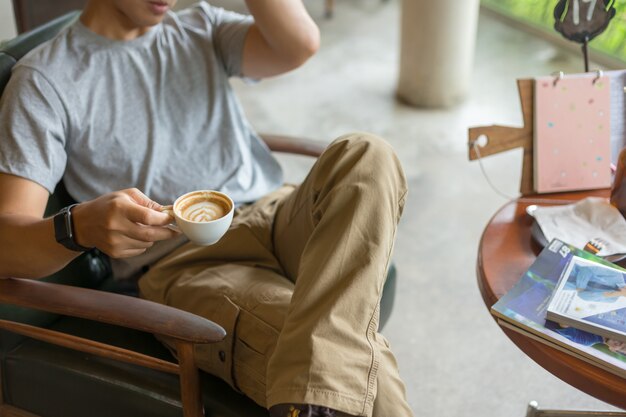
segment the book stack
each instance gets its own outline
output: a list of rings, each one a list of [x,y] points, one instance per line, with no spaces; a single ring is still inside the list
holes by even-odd
[[[622,377],[626,377],[626,270],[599,257],[556,239],[546,246],[513,289],[492,306],[491,311],[501,325],[584,360]]]

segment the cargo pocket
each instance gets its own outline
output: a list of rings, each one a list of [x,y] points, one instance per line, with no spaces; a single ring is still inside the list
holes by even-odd
[[[234,363],[233,367],[234,381],[237,389],[244,393],[258,404],[267,408],[266,399],[266,379],[268,362],[275,348],[279,331],[252,313],[246,310],[241,310],[237,324],[234,346]]]
[[[215,308],[215,312],[211,320],[223,327],[226,332],[226,336],[222,341],[214,343],[195,345],[195,354],[197,366],[201,369],[224,380],[233,388],[237,389],[234,383],[233,374],[233,365],[234,343],[237,323],[240,312],[239,307],[235,304],[226,296],[222,296]]]

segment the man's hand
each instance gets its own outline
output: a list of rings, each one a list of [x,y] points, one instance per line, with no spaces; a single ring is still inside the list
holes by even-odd
[[[161,205],[151,200],[140,191],[134,188],[107,194],[93,200],[77,205],[72,211],[74,228],[78,244],[88,247],[95,247],[113,258],[121,258],[135,256],[144,252],[157,241],[170,239],[179,233],[165,227],[174,219],[168,214],[160,211]]]
[[[49,195],[47,190],[37,183],[20,177],[0,173],[0,249],[0,277],[41,278],[57,271],[79,256],[79,252],[72,251],[59,244],[55,239],[53,217],[44,218],[44,212]],[[152,201],[135,188],[105,195],[90,201],[79,204],[72,209],[74,228],[77,242],[83,246],[90,247],[94,246],[113,257],[133,256],[142,253],[156,241],[173,237],[177,233],[163,226],[174,220],[168,215],[159,211],[160,205]]]

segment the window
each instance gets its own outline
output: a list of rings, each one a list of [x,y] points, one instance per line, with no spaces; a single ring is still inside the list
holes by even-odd
[[[521,22],[543,32],[549,37],[562,37],[559,33],[554,30],[554,20],[553,11],[559,0],[481,0],[481,5],[486,8],[497,13]],[[592,40],[589,44],[590,49],[603,55],[607,55],[626,64],[626,5],[621,1],[614,1],[616,12],[608,27],[603,33]]]

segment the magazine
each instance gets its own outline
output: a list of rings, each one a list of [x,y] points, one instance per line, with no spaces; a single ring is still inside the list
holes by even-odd
[[[570,326],[606,337],[616,339],[626,343],[626,274],[622,268],[603,265],[577,256],[573,256],[558,283],[547,309],[547,318],[566,326]]]
[[[626,343],[604,337],[571,327],[564,327],[555,322],[546,320],[547,307],[557,283],[565,271],[571,259],[575,256],[608,266],[614,265],[596,256],[554,238],[542,251],[518,283],[491,308],[491,313],[499,319],[507,322],[524,331],[535,335],[539,341],[551,346],[556,345],[578,357],[584,357],[587,361],[622,377],[626,377]]]
[[[617,371],[601,361],[594,360],[573,350],[556,343],[525,330],[501,319],[497,319],[498,324],[504,328],[510,329],[527,337],[549,346],[559,351],[563,352],[602,369],[608,372],[615,374],[619,376],[623,376],[623,372]]]

